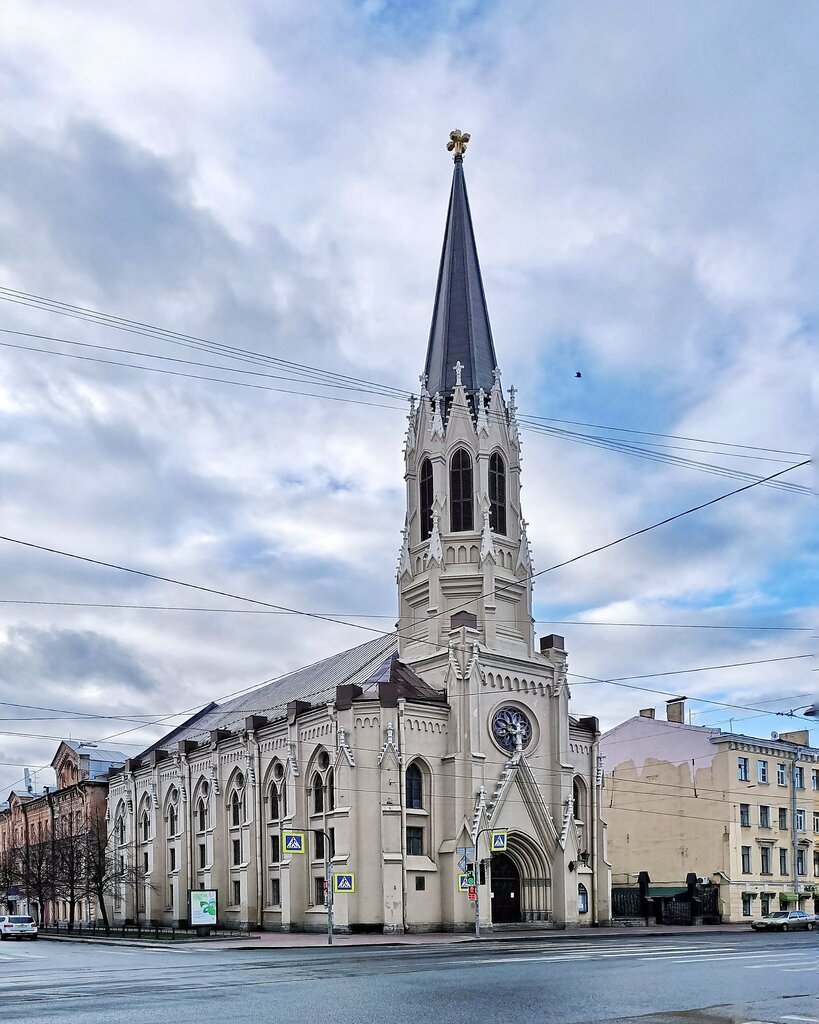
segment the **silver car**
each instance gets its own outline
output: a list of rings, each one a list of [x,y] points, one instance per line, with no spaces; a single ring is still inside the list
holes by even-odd
[[[775,911],[752,923],[751,927],[755,930],[777,930],[786,931],[798,929],[805,929],[810,931],[814,928],[815,916],[799,910],[791,910],[789,911]]]
[[[9,916],[0,916],[0,940],[11,938],[37,940],[38,930],[35,920],[30,916],[15,915]]]

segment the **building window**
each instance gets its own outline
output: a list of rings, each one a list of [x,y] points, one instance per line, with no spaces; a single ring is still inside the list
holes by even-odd
[[[769,847],[761,847],[760,851],[761,863],[761,874],[767,875],[771,874],[771,852]]]
[[[459,448],[453,455],[450,467],[450,487],[451,531],[456,532],[472,531],[474,527],[473,510],[473,478],[471,457],[465,449]]]
[[[740,823],[742,827],[750,827],[750,804],[740,804]]]
[[[788,852],[786,848],[779,848],[779,873],[782,875],[788,875]]]
[[[271,821],[278,821],[280,816],[279,801],[278,790],[275,784],[271,785],[269,800],[269,817]]]
[[[767,829],[771,828],[771,808],[767,805],[760,805],[759,810],[759,827]]]
[[[796,788],[801,789],[805,789],[804,772],[804,768],[801,766],[794,766],[794,779]]]
[[[787,786],[787,768],[786,763],[778,762],[776,771],[777,785],[782,786]]]
[[[143,853],[143,873],[147,875],[149,872],[149,855],[147,851]]]
[[[176,849],[172,847],[169,850],[169,869],[172,871],[176,870],[177,864]]]
[[[426,886],[425,885],[426,880],[424,876],[419,875],[415,877],[415,891],[425,891]]]
[[[813,768],[811,775],[811,787],[813,791],[819,791],[819,770]]]
[[[326,787],[327,785],[328,809],[329,811],[333,811],[335,807],[335,790],[334,771],[331,769],[327,774]]]
[[[242,802],[238,791],[234,790],[231,797],[231,825],[235,827],[241,825],[242,821]]]
[[[794,824],[795,830],[801,832],[806,831],[806,810],[801,808],[796,810],[796,814]]]
[[[315,851],[315,858],[322,861],[325,857],[325,836],[323,831],[316,831],[314,835],[315,839],[314,847]]]
[[[490,512],[490,528],[495,534],[505,535],[507,531],[506,522],[506,471],[503,458],[496,452],[491,455],[489,462],[489,490]]]
[[[237,865],[241,864],[241,839],[232,839],[232,864]]]
[[[315,877],[314,883],[315,887],[315,905],[321,905],[326,903],[327,894],[325,884],[325,880],[323,876]]]
[[[751,846],[741,846],[741,870],[743,874],[747,874],[751,873]]]
[[[143,841],[148,841],[150,838],[150,818],[147,810],[145,810],[142,815],[142,837]]]
[[[424,854],[423,843],[424,828],[416,826],[408,826],[406,829],[406,847],[408,856],[421,856]]]
[[[314,813],[321,813],[324,809],[324,793],[322,780],[319,774],[315,773],[313,781],[313,806]]]
[[[420,532],[421,540],[425,540],[430,537],[432,530],[432,509],[434,497],[433,490],[433,468],[429,459],[425,458],[420,466],[419,485],[419,500]]]
[[[738,781],[749,781],[749,759],[746,757],[738,757]]]
[[[581,883],[578,886],[578,914],[584,914],[588,913],[588,892],[586,886]]]
[[[819,811],[813,811],[813,833],[819,833]]]
[[[271,863],[277,863],[281,860],[280,847],[280,837],[278,833],[270,836],[270,847]]]
[[[277,906],[281,905],[281,897],[280,878],[271,878],[270,882],[271,890],[271,897],[270,901],[272,906]]]
[[[423,776],[420,768],[416,763],[412,763],[407,769],[406,774],[406,803],[407,809],[423,809]]]
[[[771,895],[763,893],[760,897],[761,905],[761,914],[763,917],[768,915],[770,913]]]
[[[742,893],[742,912],[743,916],[752,916],[752,894]]]
[[[757,770],[758,782],[762,784],[768,783],[768,764],[767,760],[757,760]]]
[[[198,831],[202,832],[206,831],[207,823],[207,807],[204,798],[200,798],[197,807],[197,821]]]
[[[797,874],[801,876],[807,874],[805,851],[800,848],[797,852],[797,857],[796,861],[797,867]]]
[[[814,851],[813,856],[813,871],[814,877],[819,877],[819,851]]]
[[[198,845],[199,857],[199,869],[205,869],[207,860],[206,855],[206,845],[203,843]]]
[[[172,804],[168,810],[168,814],[167,818],[168,824],[168,836],[175,836],[177,833],[178,817],[176,809]]]
[[[780,806],[778,814],[778,826],[780,830],[787,830],[788,826],[788,815],[787,808],[781,808]]]
[[[238,878],[232,881],[232,904],[237,907],[241,902],[241,882]]]
[[[168,908],[173,910],[174,902],[174,885],[173,881],[169,881],[168,886]]]

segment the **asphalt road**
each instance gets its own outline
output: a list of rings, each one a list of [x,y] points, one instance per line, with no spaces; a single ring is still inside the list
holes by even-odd
[[[244,1024],[270,1021],[318,1024],[365,1024],[369,1022],[457,1024],[503,1021],[572,1024],[639,1020],[639,1024],[737,1024],[764,1021],[774,1024],[819,1024],[819,938],[816,933],[762,935],[746,934],[606,937],[470,943],[441,946],[217,950],[204,945],[164,949],[104,946],[71,942],[3,943],[0,949],[0,1021],[84,1024]]]

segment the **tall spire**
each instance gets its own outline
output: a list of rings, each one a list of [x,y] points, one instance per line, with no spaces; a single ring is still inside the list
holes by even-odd
[[[467,392],[477,392],[482,386],[488,393],[492,387],[496,359],[475,241],[463,170],[463,155],[470,135],[453,130],[446,148],[452,152],[455,165],[425,368],[429,393],[447,395],[456,383],[455,363],[462,364],[461,379]]]

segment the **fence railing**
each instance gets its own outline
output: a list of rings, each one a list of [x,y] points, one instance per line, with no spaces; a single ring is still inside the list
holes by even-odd
[[[196,939],[204,935],[229,937],[247,935],[246,931],[210,926],[206,929],[189,928],[139,923],[131,925],[111,926],[107,931],[101,921],[77,921],[70,929],[67,922],[56,922],[38,926],[39,932],[43,934],[56,934],[80,938],[85,937],[108,937],[138,939],[148,939],[172,941]]]

